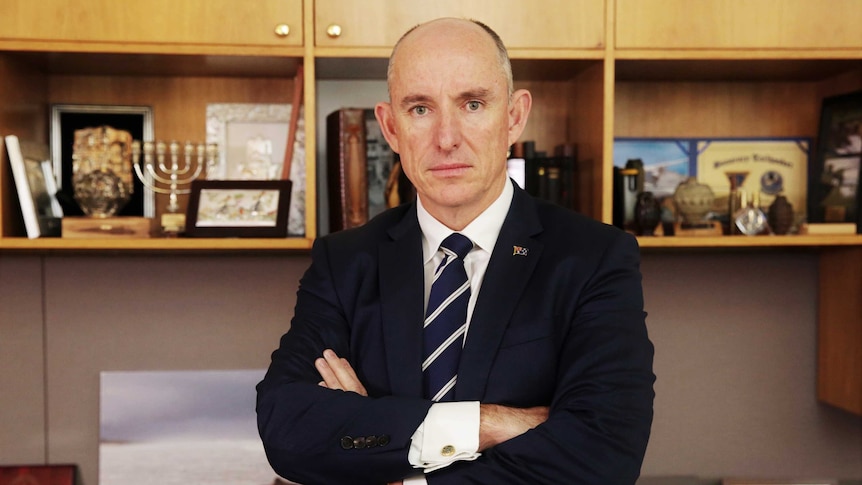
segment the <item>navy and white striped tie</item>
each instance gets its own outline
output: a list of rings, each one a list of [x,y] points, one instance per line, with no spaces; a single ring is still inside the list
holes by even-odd
[[[468,301],[470,297],[470,286],[463,263],[463,259],[473,247],[472,241],[462,234],[453,233],[441,243],[440,250],[444,252],[445,257],[435,272],[427,307],[423,336],[423,382],[425,397],[437,401],[451,401],[454,397],[454,390],[457,378],[457,369],[460,358],[466,326]]]

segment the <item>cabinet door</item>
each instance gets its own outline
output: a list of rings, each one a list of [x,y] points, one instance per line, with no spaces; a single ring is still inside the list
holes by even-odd
[[[0,7],[0,40],[55,41],[125,43],[302,46],[302,0],[258,0],[251,2],[232,0],[146,0],[129,1],[105,0],[70,1],[66,0],[2,0]],[[280,35],[275,30],[281,23],[289,26],[289,33]]]
[[[440,0],[429,2],[394,0],[370,0],[361,2],[354,0],[317,0],[315,4],[315,41],[317,46],[338,47],[392,47],[401,35],[412,26],[439,17],[459,17],[476,19],[492,27],[510,49],[598,49],[604,46],[604,0],[549,0],[541,2],[528,2],[521,0]],[[330,37],[329,26],[340,26],[340,35]]]
[[[616,48],[623,49],[805,49],[859,48],[862,44],[862,4],[857,0],[751,0],[616,0]]]

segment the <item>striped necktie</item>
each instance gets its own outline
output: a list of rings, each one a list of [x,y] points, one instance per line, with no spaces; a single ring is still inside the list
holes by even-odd
[[[437,401],[453,401],[458,366],[466,327],[468,302],[470,297],[470,286],[464,267],[463,260],[473,247],[472,241],[462,234],[453,233],[441,242],[440,249],[445,255],[443,260],[435,272],[427,307],[423,336],[423,382],[425,397]]]

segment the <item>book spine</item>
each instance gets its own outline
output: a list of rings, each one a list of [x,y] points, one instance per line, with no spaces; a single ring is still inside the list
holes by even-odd
[[[329,115],[327,119],[327,169],[330,210],[330,232],[356,227],[365,223],[368,218],[368,195],[366,133],[364,109],[344,108]]]

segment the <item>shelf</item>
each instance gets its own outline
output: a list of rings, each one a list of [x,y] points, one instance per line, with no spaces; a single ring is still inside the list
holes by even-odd
[[[41,253],[48,252],[59,252],[92,253],[108,251],[131,252],[205,252],[210,253],[248,251],[272,251],[276,252],[309,250],[313,240],[305,238],[162,238],[116,239],[103,238],[81,239],[46,238],[32,239],[12,237],[0,238],[0,251],[11,251]]]
[[[311,249],[312,240],[304,238],[176,238],[120,239],[97,238],[85,239],[41,238],[32,240],[25,238],[8,237],[0,239],[0,251],[46,252],[93,252],[106,251],[139,252],[156,251],[179,252],[230,252],[254,250],[272,251],[279,252]],[[862,235],[792,235],[790,236],[760,236],[756,237],[736,236],[702,237],[638,237],[640,248],[769,248],[862,246]]]
[[[775,54],[758,58],[728,58],[709,59],[701,57],[687,57],[693,54],[685,52],[670,53],[662,51],[660,57],[652,58],[647,53],[639,52],[635,55],[625,55],[631,53],[618,53],[616,65],[616,80],[621,81],[722,81],[740,82],[761,81],[786,82],[818,82],[862,68],[862,52],[856,52],[848,58],[801,58],[782,56]]]
[[[521,52],[510,52],[513,76],[518,81],[564,81],[573,79],[580,73],[601,62],[604,53],[591,51],[578,53],[583,54],[575,57],[555,57],[574,54],[568,51],[542,52]],[[316,78],[324,80],[356,80],[371,79],[382,80],[386,78],[389,50],[383,50],[336,48],[315,49]],[[522,57],[515,57],[519,53]],[[530,53],[536,57],[529,57]]]
[[[713,248],[717,249],[730,248],[787,248],[847,246],[862,246],[862,235],[787,235],[785,236],[721,236],[699,237],[638,237],[638,242],[641,248]]]
[[[281,55],[224,55],[190,54],[103,53],[4,51],[8,58],[44,74],[57,75],[116,76],[197,76],[240,77],[264,77],[289,78],[295,75],[302,58],[302,51],[294,49],[293,56]]]

